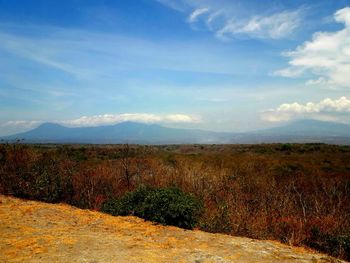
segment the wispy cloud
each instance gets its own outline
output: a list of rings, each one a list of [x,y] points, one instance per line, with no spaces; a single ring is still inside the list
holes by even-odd
[[[173,0],[155,0],[160,3],[177,11],[183,12],[185,10],[185,6],[186,6],[184,2],[183,1]]]
[[[286,37],[292,34],[297,27],[299,27],[301,19],[300,10],[294,11],[285,11],[268,16],[255,16],[251,18],[247,21],[237,21],[233,19],[228,20],[222,28],[216,32],[216,36],[221,39],[225,39],[238,36],[246,36],[258,38],[265,38],[278,39]]]
[[[275,74],[285,77],[298,77],[305,73],[310,73],[317,78],[306,81],[308,85],[326,85],[332,87],[350,87],[350,6],[337,11],[334,15],[335,21],[344,25],[344,28],[338,31],[332,32],[318,32],[313,35],[312,40],[306,42],[292,51],[283,54],[289,58],[289,67],[276,71]]]
[[[212,47],[204,44],[175,42],[155,42],[148,40],[112,34],[94,32],[75,29],[66,29],[54,27],[22,26],[18,25],[15,27],[33,33],[25,35],[16,33],[11,26],[0,26],[0,50],[6,51],[18,57],[26,59],[46,66],[55,70],[61,71],[70,75],[78,79],[91,79],[97,77],[106,76],[113,77],[115,72],[127,70],[152,70],[154,69],[193,72],[225,74],[232,74],[234,67],[225,54],[219,50],[212,50]],[[205,60],[212,63],[199,63],[203,58],[203,54],[205,54]],[[174,50],[177,50],[177,56],[174,56]],[[32,32],[41,32],[36,34]]]
[[[8,33],[4,33],[0,31],[0,38],[1,40],[0,49],[2,49],[12,53],[20,57],[28,59],[45,65],[65,72],[71,74],[78,75],[82,74],[82,70],[80,70],[72,65],[63,62],[54,58],[54,55],[57,54],[57,43],[51,42],[54,38],[47,39],[39,38],[28,38]],[[66,48],[68,46],[66,42]]]
[[[215,36],[222,40],[228,40],[234,38],[252,38],[275,39],[279,39],[287,37],[294,33],[296,29],[300,26],[305,8],[302,7],[295,10],[281,10],[270,13],[261,11],[251,10],[248,7],[242,12],[248,15],[243,16],[237,12],[237,3],[228,1],[196,1],[192,0],[182,1],[157,0],[161,3],[172,8],[175,3],[184,5],[186,4],[188,10],[191,10],[188,16],[187,21],[192,25],[203,21],[209,31],[213,31]],[[244,3],[241,2],[240,9],[244,8]]]
[[[13,134],[29,130],[34,128],[42,123],[41,121],[27,120],[16,120],[12,121],[9,121],[1,123],[0,124],[0,136],[4,136]]]
[[[190,15],[188,18],[188,21],[191,23],[193,23],[197,21],[198,17],[204,14],[209,12],[209,8],[201,8],[194,10]]]
[[[295,119],[312,119],[337,121],[346,122],[350,121],[349,115],[350,111],[350,100],[344,96],[334,100],[327,98],[317,103],[309,102],[305,104],[301,104],[296,102],[288,104],[289,103],[282,104],[275,109],[270,109],[262,112],[261,118],[265,120],[270,122],[274,122],[287,121]]]

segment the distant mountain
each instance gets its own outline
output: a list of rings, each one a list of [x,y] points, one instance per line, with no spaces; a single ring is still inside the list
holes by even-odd
[[[105,144],[127,143],[144,144],[192,144],[196,143],[209,144],[246,143],[270,143],[281,142],[302,143],[317,142],[337,144],[350,144],[350,125],[328,122],[312,120],[302,120],[287,124],[283,126],[274,128],[243,133],[232,133],[214,132],[195,129],[182,129],[165,127],[155,124],[147,124],[131,122],[125,122],[114,125],[107,126],[91,127],[69,128],[58,124],[50,123],[45,123],[30,131],[0,138],[7,141],[22,139],[26,142],[35,143],[82,143]]]
[[[183,129],[169,128],[154,124],[147,124],[131,122],[125,122],[114,125],[94,127],[69,128],[58,124],[50,123],[45,123],[30,131],[1,138],[5,140],[10,140],[23,139],[27,142],[54,143],[99,143],[103,144],[122,143],[155,144],[163,144],[172,143],[176,144],[197,143],[229,143],[231,134],[227,133],[221,133],[191,129]]]
[[[299,120],[280,127],[260,131],[260,133],[275,135],[289,135],[291,134],[299,136],[315,136],[320,137],[324,136],[331,137],[350,137],[350,125],[339,123],[329,122],[314,120]]]
[[[286,125],[269,129],[254,131],[236,135],[234,137],[232,141],[242,143],[272,143],[277,142],[306,143],[317,142],[335,144],[350,144],[350,125],[339,123],[314,120],[299,120],[286,124]]]

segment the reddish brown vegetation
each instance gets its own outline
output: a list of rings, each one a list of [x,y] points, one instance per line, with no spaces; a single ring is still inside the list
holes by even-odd
[[[350,147],[315,144],[283,145],[254,145],[250,146],[234,145],[221,146],[217,145],[151,146],[34,146],[16,144],[8,145],[0,145],[0,193],[15,195],[21,197],[52,202],[65,202],[84,208],[99,209],[104,201],[112,197],[118,197],[142,184],[158,187],[176,186],[204,201],[205,208],[199,227],[204,230],[212,232],[219,232],[262,239],[276,239],[294,245],[307,245],[346,259],[350,259]]]

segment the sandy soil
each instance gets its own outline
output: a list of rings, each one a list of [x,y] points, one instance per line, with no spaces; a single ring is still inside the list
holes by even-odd
[[[220,234],[212,234],[199,231],[188,231],[173,227],[167,227],[153,224],[134,217],[115,217],[93,211],[79,209],[61,204],[49,204],[32,201],[27,201],[0,195],[0,262],[86,262],[90,263],[109,262],[193,262],[197,263],[206,262],[296,262],[343,262],[321,254],[317,254],[307,249],[287,246],[273,241],[260,241],[247,238],[234,237]]]

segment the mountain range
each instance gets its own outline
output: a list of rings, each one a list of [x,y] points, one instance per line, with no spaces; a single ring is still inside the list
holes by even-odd
[[[185,129],[165,127],[157,124],[148,124],[132,122],[124,122],[113,125],[93,127],[81,127],[75,128],[67,127],[54,123],[44,123],[36,128],[29,131],[0,138],[4,141],[23,140],[30,143],[72,143],[105,144],[130,143],[135,144],[217,144],[240,143],[276,143],[274,142],[308,143],[315,142],[337,144],[350,144],[350,125],[345,124],[312,120],[299,120],[280,127],[242,133],[216,132],[194,129]]]

